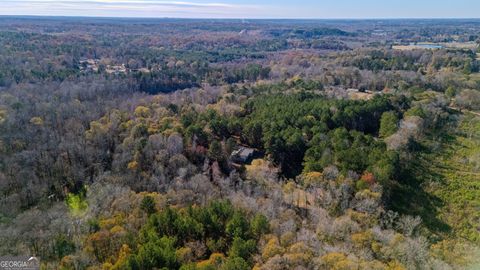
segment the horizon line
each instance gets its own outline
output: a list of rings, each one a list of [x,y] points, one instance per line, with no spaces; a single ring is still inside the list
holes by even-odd
[[[52,15],[14,14],[16,15],[8,14],[0,14],[0,17],[12,17],[23,18],[27,17],[34,18],[80,18],[103,19],[172,19],[195,20],[480,20],[480,17],[333,17],[329,18],[309,17],[210,17],[212,18],[204,17],[175,17],[161,16],[157,17],[143,16],[100,16],[78,15]]]

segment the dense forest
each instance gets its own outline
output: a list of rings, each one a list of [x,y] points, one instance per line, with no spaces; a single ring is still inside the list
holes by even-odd
[[[391,20],[379,21],[251,20],[107,19],[0,17],[0,232],[0,255],[27,255],[40,257],[43,269],[175,269],[188,270],[305,269],[478,269],[480,262],[480,20]]]

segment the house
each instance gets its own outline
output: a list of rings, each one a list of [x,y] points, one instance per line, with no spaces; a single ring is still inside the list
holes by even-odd
[[[123,65],[108,65],[105,71],[109,74],[113,74],[117,75],[123,73],[121,74],[126,74],[127,72],[127,67],[126,69],[125,64],[121,64]]]
[[[83,59],[79,61],[79,69],[83,72],[98,72],[99,68],[98,66],[99,64],[99,60],[97,59]]]
[[[245,147],[241,146],[240,148],[232,152],[230,159],[233,161],[231,162],[242,164],[246,164],[250,162],[253,158],[255,153],[255,149]]]
[[[142,67],[142,68],[135,69],[131,69],[132,72],[146,73],[150,73],[150,70],[147,68]]]

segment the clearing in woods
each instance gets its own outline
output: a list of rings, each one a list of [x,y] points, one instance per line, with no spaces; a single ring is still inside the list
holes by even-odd
[[[466,112],[462,115],[458,115],[458,119],[440,135],[434,138],[430,137],[421,142],[420,146],[423,150],[417,155],[405,174],[403,181],[408,182],[405,186],[393,191],[394,201],[393,206],[400,212],[420,216],[423,220],[434,238],[447,240],[438,243],[442,246],[442,256],[449,256],[451,260],[459,260],[458,263],[475,260],[475,267],[480,267],[478,260],[480,254],[477,248],[466,248],[465,243],[478,247],[480,243],[480,116]],[[449,255],[444,255],[445,249],[450,249]]]

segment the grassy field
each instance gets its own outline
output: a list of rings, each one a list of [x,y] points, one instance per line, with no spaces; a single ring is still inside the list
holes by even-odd
[[[413,161],[408,164],[399,185],[392,190],[393,202],[393,208],[402,213],[421,216],[424,222],[427,233],[433,240],[451,249],[446,256],[451,257],[449,260],[478,260],[477,255],[480,244],[480,117],[470,113],[463,115],[458,114],[458,121],[452,121],[451,125],[442,131],[431,135],[420,143],[421,150],[419,155],[413,157]],[[480,269],[480,264],[471,269]],[[466,245],[474,248],[465,248]]]
[[[475,50],[478,46],[479,45],[475,42],[442,42],[438,43],[424,42],[419,42],[421,43],[406,45],[396,45],[392,46],[392,49],[397,50],[411,50],[426,49],[424,50],[433,49],[440,49],[435,47],[437,46],[441,46],[441,48],[454,49],[458,49],[462,50],[464,49]]]
[[[438,218],[451,227],[452,236],[466,239],[479,244],[480,242],[480,117],[471,115],[464,117],[458,125],[456,131],[450,131],[445,137],[445,141],[437,151],[432,151],[424,156],[425,160],[430,162],[430,170],[436,171],[442,182],[438,182],[435,178],[430,179],[425,185],[426,191],[438,197],[444,203],[438,212]]]

